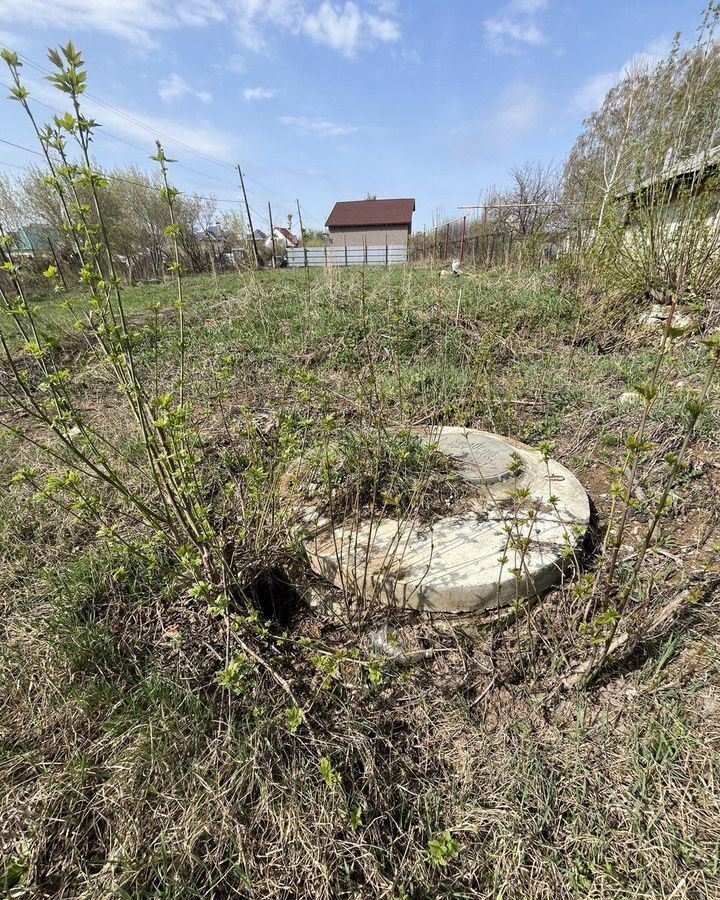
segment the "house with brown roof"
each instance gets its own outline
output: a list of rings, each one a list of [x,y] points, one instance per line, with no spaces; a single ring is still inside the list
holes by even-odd
[[[287,245],[294,247],[298,247],[300,244],[300,239],[287,228],[283,227],[275,227],[274,232],[276,239],[284,240]]]
[[[406,245],[412,226],[412,215],[415,209],[415,200],[411,197],[397,199],[371,199],[355,201],[341,201],[336,203],[326,223],[332,245],[353,247],[366,246],[370,247]]]

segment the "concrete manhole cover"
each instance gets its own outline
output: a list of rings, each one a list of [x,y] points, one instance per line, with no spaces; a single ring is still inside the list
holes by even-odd
[[[455,459],[462,477],[473,484],[494,484],[511,476],[513,465],[513,448],[505,441],[488,433],[466,429],[445,427],[441,429],[437,435],[431,435],[430,439],[436,444],[439,451]]]
[[[581,543],[589,523],[590,509],[586,492],[571,471],[552,459],[546,462],[538,451],[486,432],[446,426],[421,437],[457,460],[462,477],[478,486],[477,494],[464,507],[430,524],[385,518],[372,522],[347,522],[335,525],[311,512],[305,524],[310,535],[304,543],[314,570],[328,580],[365,598],[369,602],[386,603],[433,611],[458,612],[499,607],[542,592],[559,581]]]

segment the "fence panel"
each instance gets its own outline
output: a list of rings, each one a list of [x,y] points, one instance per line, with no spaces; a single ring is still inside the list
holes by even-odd
[[[305,250],[301,247],[293,248],[287,248],[287,266],[293,268],[303,267],[348,266],[387,266],[407,263],[407,245],[357,246],[343,246],[331,245],[322,247],[312,247]]]

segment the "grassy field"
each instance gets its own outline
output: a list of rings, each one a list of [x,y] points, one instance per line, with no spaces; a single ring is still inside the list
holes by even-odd
[[[0,437],[0,692],[0,843],[5,895],[18,898],[496,898],[720,898],[720,422],[717,383],[697,426],[672,502],[642,568],[644,591],[632,606],[645,630],[587,691],[564,690],[563,677],[584,657],[605,610],[585,616],[582,573],[510,619],[492,621],[367,610],[361,619],[331,613],[334,592],[310,576],[278,490],[287,463],[329,426],[456,424],[484,428],[531,443],[554,441],[553,455],[575,471],[594,502],[593,538],[586,549],[589,570],[612,503],[612,488],[642,407],[625,393],[647,378],[655,360],[660,330],[638,324],[643,305],[635,299],[568,289],[550,267],[541,273],[475,273],[449,280],[427,270],[264,272],[186,280],[187,385],[223,524],[247,570],[248,583],[277,640],[274,661],[309,711],[301,724],[292,721],[267,672],[222,683],[233,635],[172,577],[161,552],[132,564],[48,494],[12,480],[20,466],[49,472],[47,461],[13,429],[33,430],[17,412],[2,413]],[[677,341],[647,428],[649,440],[621,554],[620,583],[639,548],[665,455],[683,443],[686,398],[699,387],[708,354],[699,339],[720,323],[717,301],[691,311],[694,327]],[[107,442],[120,449],[130,481],[141,453],[123,397],[76,322],[79,309],[47,298],[33,306],[42,330],[54,339],[56,359],[74,371],[77,401]],[[141,376],[163,392],[177,376],[178,337],[172,285],[150,285],[125,292]],[[368,649],[367,629],[389,617],[407,641],[436,652],[422,664],[399,670],[377,665]],[[671,618],[663,615],[674,597],[691,596]]]

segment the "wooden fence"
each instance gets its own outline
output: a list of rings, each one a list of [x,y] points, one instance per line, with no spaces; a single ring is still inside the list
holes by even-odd
[[[355,266],[387,266],[407,263],[407,245],[397,245],[365,246],[330,246],[302,248],[287,248],[287,265],[292,268],[309,267],[325,267],[334,266],[338,267]]]

